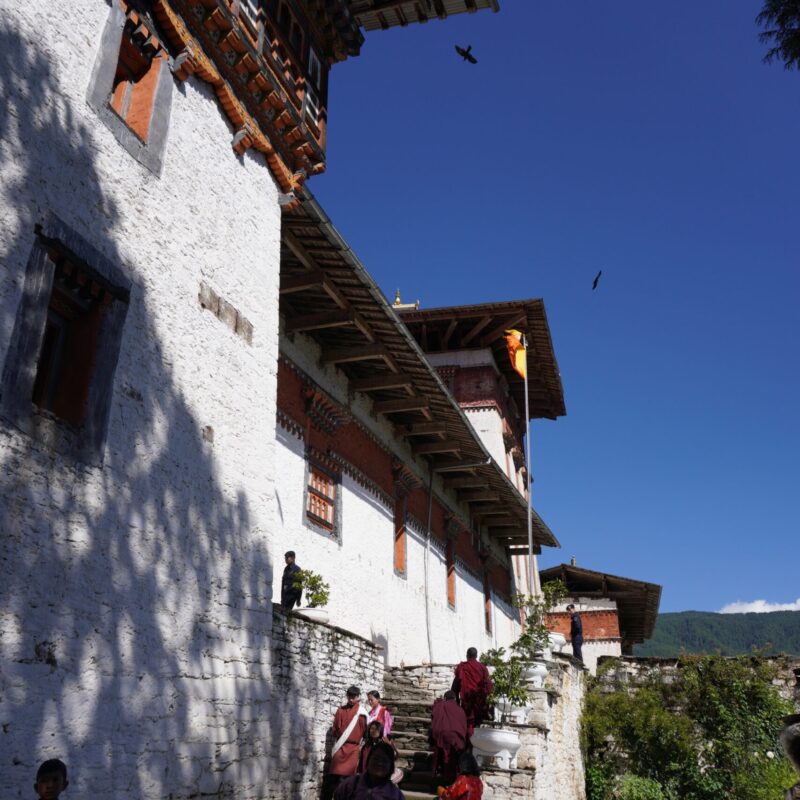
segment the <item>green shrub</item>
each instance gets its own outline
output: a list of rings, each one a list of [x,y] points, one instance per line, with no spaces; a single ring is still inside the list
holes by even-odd
[[[616,800],[666,800],[660,784],[654,780],[630,774],[625,774],[620,778],[612,796]]]
[[[666,800],[716,800],[722,796],[744,800],[766,800],[792,785],[793,777],[778,740],[782,716],[792,712],[792,704],[782,699],[772,683],[778,666],[758,657],[729,659],[718,656],[693,656],[680,659],[677,679],[668,683],[656,675],[632,690],[608,691],[597,681],[587,695],[581,735],[587,766],[587,794],[590,800],[611,800],[618,797],[625,776],[652,781]]]
[[[308,607],[312,608],[323,607],[328,603],[330,595],[329,591],[330,587],[328,583],[324,582],[320,575],[309,570],[300,570],[294,573],[293,584],[295,589],[300,589],[304,591]]]

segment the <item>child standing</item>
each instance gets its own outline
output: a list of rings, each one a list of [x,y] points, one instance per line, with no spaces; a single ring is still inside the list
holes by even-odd
[[[67,771],[66,765],[59,759],[51,759],[43,762],[38,769],[34,788],[40,800],[57,800],[59,796],[68,786]]]
[[[474,756],[469,752],[465,752],[460,756],[458,767],[458,776],[453,784],[447,788],[439,787],[438,794],[442,800],[481,800],[483,787],[480,777],[480,770]]]

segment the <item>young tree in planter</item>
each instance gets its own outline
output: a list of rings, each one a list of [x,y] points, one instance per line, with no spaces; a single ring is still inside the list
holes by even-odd
[[[511,649],[521,658],[527,661],[531,661],[535,658],[540,658],[550,645],[550,632],[546,624],[547,614],[562,600],[567,596],[567,587],[560,579],[546,583],[543,587],[541,596],[526,595],[518,594],[515,598],[515,606],[523,609],[525,613],[525,629],[519,638],[512,644]]]
[[[330,588],[329,584],[325,582],[319,574],[309,570],[300,570],[294,574],[294,588],[305,591],[305,597],[309,608],[321,608],[328,604],[330,596]]]

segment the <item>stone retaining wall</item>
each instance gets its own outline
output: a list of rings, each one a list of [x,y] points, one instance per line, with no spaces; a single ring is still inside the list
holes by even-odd
[[[630,656],[621,658],[601,657],[598,662],[598,679],[604,691],[612,692],[624,687],[635,688],[654,678],[666,683],[672,683],[680,678],[678,658],[635,657]],[[778,673],[773,682],[782,697],[795,703],[796,710],[800,714],[800,658],[779,656],[766,659],[778,665]]]
[[[329,731],[336,709],[343,704],[347,687],[354,684],[362,689],[362,702],[367,691],[374,689],[383,692],[383,662],[381,649],[366,639],[331,625],[313,622],[275,606],[273,612],[272,647],[272,731],[283,731],[279,741],[273,741],[267,749],[271,754],[271,784],[264,797],[279,799],[291,797],[318,798],[326,758],[331,744]],[[299,730],[304,732],[302,739],[296,735]]]

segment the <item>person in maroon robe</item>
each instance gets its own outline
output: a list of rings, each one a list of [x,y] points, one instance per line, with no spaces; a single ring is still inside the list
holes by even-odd
[[[452,689],[466,715],[467,721],[467,737],[471,737],[474,730],[488,715],[488,697],[493,687],[487,667],[478,660],[476,648],[470,647],[467,651],[467,660],[459,663],[455,669],[455,678],[453,682]]]
[[[365,734],[367,714],[360,704],[360,687],[352,686],[347,689],[347,702],[336,711],[332,726],[333,741],[330,765],[323,789],[323,798],[331,798],[342,779],[356,774],[358,767],[361,742]]]
[[[441,773],[442,785],[448,785],[455,782],[460,755],[465,750],[467,741],[467,719],[465,711],[458,705],[454,691],[447,691],[442,699],[437,699],[432,707],[431,737],[434,748],[432,771],[434,776]]]

